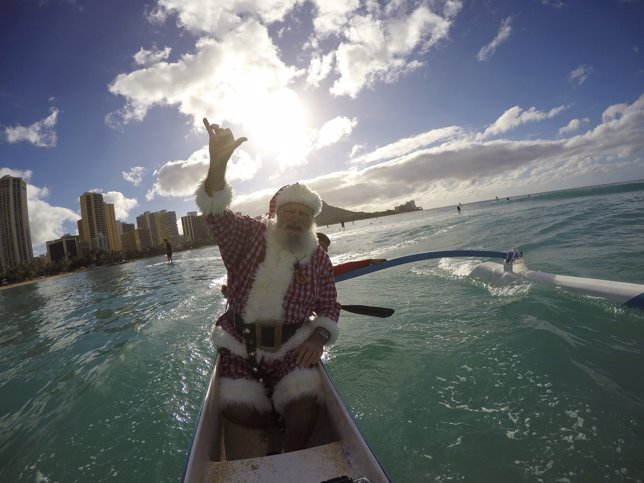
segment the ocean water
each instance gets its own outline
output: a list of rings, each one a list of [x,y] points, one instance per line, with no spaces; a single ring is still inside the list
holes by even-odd
[[[393,307],[397,312],[386,320],[342,312],[340,340],[325,356],[326,366],[355,419],[391,478],[396,482],[498,481],[593,482],[644,481],[644,311],[531,283],[488,284],[467,276],[480,259],[429,260],[384,270],[337,284],[340,303]],[[93,482],[178,482],[215,355],[209,336],[213,319],[224,307],[218,287],[226,278],[216,247],[178,253],[172,266],[161,257],[95,270],[0,291],[0,481],[50,483]],[[564,191],[464,205],[461,216],[451,207],[349,223],[343,232],[337,226],[321,227],[332,239],[330,251],[334,263],[363,257],[388,258],[426,251],[457,249],[523,250],[528,268],[555,273],[644,284],[644,181]]]

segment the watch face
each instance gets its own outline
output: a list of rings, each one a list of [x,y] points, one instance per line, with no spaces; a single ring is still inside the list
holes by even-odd
[[[318,333],[324,340],[328,340],[329,339],[331,334],[330,333],[327,329],[320,329],[318,332]]]

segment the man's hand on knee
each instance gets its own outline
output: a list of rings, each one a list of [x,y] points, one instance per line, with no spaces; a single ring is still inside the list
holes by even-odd
[[[296,362],[299,366],[310,367],[319,362],[324,351],[324,343],[315,333],[305,341],[298,349],[296,355]]]

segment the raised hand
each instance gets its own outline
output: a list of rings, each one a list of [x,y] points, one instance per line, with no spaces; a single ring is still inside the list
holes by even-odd
[[[227,164],[232,154],[243,142],[247,141],[247,137],[242,137],[235,139],[229,128],[221,128],[216,124],[210,124],[206,117],[202,119],[209,136],[210,167],[204,185],[206,191],[210,196],[215,191],[221,190],[225,184],[225,172]]]
[[[209,135],[209,149],[211,165],[214,163],[227,163],[235,149],[240,146],[243,142],[247,141],[247,137],[242,137],[235,139],[230,129],[226,128],[221,128],[216,124],[210,124],[207,118],[203,118],[203,122]]]

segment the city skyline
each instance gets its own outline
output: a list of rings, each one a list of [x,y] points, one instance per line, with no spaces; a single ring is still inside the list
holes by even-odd
[[[48,255],[49,247],[56,243],[60,243],[59,249],[67,252],[67,239],[76,238],[90,249],[118,252],[127,249],[140,250],[148,246],[161,246],[165,239],[178,241],[180,235],[178,230],[179,222],[174,211],[162,210],[155,212],[145,211],[136,217],[136,226],[116,219],[113,204],[104,202],[102,193],[85,192],[79,197],[80,217],[76,221],[77,233],[68,232],[59,237],[44,242],[44,250],[36,256]],[[28,262],[35,257],[30,237],[30,220],[27,203],[27,184],[22,178],[5,175],[0,178],[0,267],[11,267],[23,262]],[[184,221],[184,218],[197,217],[197,212],[191,212],[179,219],[183,227],[190,226],[190,232],[186,234],[188,239],[195,240],[194,234],[204,237],[205,231],[192,220]],[[147,230],[144,241],[139,233],[126,237],[128,247],[122,246],[122,234]],[[127,226],[128,230],[123,230],[123,226]],[[76,257],[77,246],[74,251]]]
[[[644,64],[641,51],[644,2],[621,0],[582,3],[565,0],[501,0],[494,2],[463,0],[377,1],[225,2],[205,10],[198,0],[115,0],[111,2],[23,2],[8,0],[0,18],[0,39],[6,68],[0,72],[0,172],[26,180],[34,251],[43,253],[45,242],[75,231],[80,193],[100,192],[118,220],[132,223],[138,213],[166,210],[181,214],[196,210],[192,194],[208,168],[207,139],[201,118],[230,127],[236,135],[249,137],[232,158],[227,174],[236,192],[233,209],[254,216],[265,212],[269,199],[280,186],[300,180],[312,185],[327,203],[355,211],[381,211],[413,199],[425,209],[508,196],[640,179],[644,170]]]

